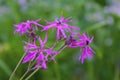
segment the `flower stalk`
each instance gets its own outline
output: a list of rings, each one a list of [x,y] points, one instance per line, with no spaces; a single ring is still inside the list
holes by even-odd
[[[25,80],[28,80],[40,69],[38,68],[30,74]]]
[[[11,75],[9,79],[9,80],[13,80],[12,79],[15,73],[19,66],[26,54],[25,52],[23,55],[16,66]]]

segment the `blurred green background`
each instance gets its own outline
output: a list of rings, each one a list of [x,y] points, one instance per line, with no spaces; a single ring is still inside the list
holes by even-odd
[[[8,80],[9,77],[11,73],[15,67],[20,58],[24,52],[23,46],[24,46],[23,40],[25,40],[23,36],[22,38],[19,34],[15,35],[14,36],[13,32],[15,29],[12,25],[28,20],[35,20],[39,18],[43,20],[53,21],[53,19],[62,15],[65,17],[72,17],[73,21],[72,25],[75,25],[80,27],[81,33],[85,31],[91,36],[93,35],[94,36],[94,40],[92,46],[96,53],[93,59],[89,61],[87,59],[84,64],[81,64],[77,59],[80,53],[79,49],[70,49],[68,48],[63,51],[60,55],[56,57],[57,63],[56,65],[53,61],[52,61],[48,63],[48,69],[46,70],[40,70],[29,80],[120,80],[120,35],[119,37],[120,31],[120,0],[0,0],[0,80]],[[27,64],[21,64],[19,68],[16,73],[16,80],[20,80],[19,79],[25,71],[27,67]]]

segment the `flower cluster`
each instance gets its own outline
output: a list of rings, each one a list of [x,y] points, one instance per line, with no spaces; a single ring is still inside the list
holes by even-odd
[[[46,25],[39,24],[40,19],[34,21],[32,20],[28,20],[27,22],[23,22],[19,24],[15,24],[16,30],[14,31],[15,35],[16,33],[20,33],[20,35],[21,35],[25,34],[29,40],[24,42],[25,44],[24,49],[26,53],[26,55],[23,60],[23,63],[28,63],[26,62],[35,63],[31,69],[41,68],[43,69],[47,69],[47,62],[50,62],[48,61],[53,60],[55,63],[55,56],[59,54],[63,50],[67,47],[72,48],[80,48],[80,49],[82,52],[79,57],[79,61],[80,59],[81,63],[84,63],[84,61],[87,57],[88,59],[92,58],[95,52],[93,51],[89,45],[90,44],[92,43],[93,37],[92,38],[88,37],[86,33],[80,34],[79,31],[80,29],[78,27],[69,25],[68,23],[73,21],[69,18],[65,19],[65,18],[61,16],[60,19],[56,19],[52,22],[50,22],[46,21]],[[48,40],[48,36],[47,31],[50,29],[55,29],[56,33],[55,43],[51,46],[50,47],[46,45],[46,44]],[[41,31],[38,32],[46,32],[45,38],[43,41],[39,35],[37,35],[36,31],[38,31],[38,28],[41,28]],[[55,51],[54,49],[56,46],[60,41],[64,41],[64,45],[59,49]]]

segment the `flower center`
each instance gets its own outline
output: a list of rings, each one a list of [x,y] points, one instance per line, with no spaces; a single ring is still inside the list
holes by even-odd
[[[58,20],[57,25],[61,25],[62,23],[63,22],[59,21]]]
[[[89,41],[87,39],[86,41],[86,45],[89,45]]]

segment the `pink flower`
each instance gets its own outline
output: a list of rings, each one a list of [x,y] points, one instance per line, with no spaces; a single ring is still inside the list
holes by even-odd
[[[38,46],[37,47],[36,42],[32,43],[25,42],[26,45],[28,45],[24,47],[25,51],[26,51],[27,55],[24,57],[23,62],[24,63],[35,60],[36,57],[37,63],[35,67],[36,68],[41,68],[46,69],[46,62],[45,64],[46,60],[43,58],[46,57],[42,54],[46,51],[44,51],[44,47],[46,43],[48,38],[47,33],[46,36],[43,42],[39,36],[38,40],[40,44],[40,46]],[[38,55],[38,56],[37,57],[37,55]]]
[[[91,41],[92,42],[94,37],[91,38],[91,39],[85,34],[87,33],[82,34],[84,35],[78,34],[79,39],[79,43],[77,45],[81,46],[79,47],[84,47],[89,45],[90,43],[91,45]]]
[[[71,22],[73,22],[69,19],[71,18],[63,19],[65,18],[61,16],[60,19],[61,20],[56,19],[52,22],[47,22],[48,25],[43,27],[43,30],[41,31],[46,31],[50,29],[50,28],[54,28],[52,29],[56,28],[57,30],[57,36],[56,34],[57,39],[60,39],[61,37],[65,39],[67,36],[65,32],[65,31],[68,32],[73,33],[72,29],[77,30],[78,30],[80,29],[75,26],[71,26],[68,24],[66,23]]]
[[[79,36],[79,40],[80,40],[77,44],[78,46],[82,48],[82,53],[79,57],[79,61],[80,59],[83,64],[84,62],[84,61],[86,58],[91,59],[93,55],[95,52],[90,48],[89,43],[90,45],[93,40],[93,36],[92,38],[89,38],[86,34],[85,32],[83,35],[79,35],[81,34],[77,35]]]
[[[14,26],[16,27],[16,31],[15,29],[14,34],[18,33],[19,31],[20,35],[21,35],[30,31],[37,30],[38,30],[38,26],[41,27],[43,26],[37,22],[41,21],[39,20],[41,19],[39,19],[34,21],[32,20],[28,20],[27,22],[23,22],[19,24],[15,24]],[[34,29],[32,25],[36,26],[34,27]]]
[[[87,57],[88,59],[92,58],[92,57],[94,53],[94,51],[90,48],[89,44],[91,44],[93,40],[93,36],[92,38],[89,38],[86,34],[85,32],[83,35],[79,34],[75,34],[76,37],[76,35],[80,38],[78,39],[74,39],[73,37],[69,38],[68,42],[69,40],[70,44],[69,45],[70,48],[76,48],[80,47],[82,51],[82,53],[79,57],[79,61],[80,59],[83,64],[84,62],[84,61]],[[70,41],[71,41],[72,42],[70,42]]]

